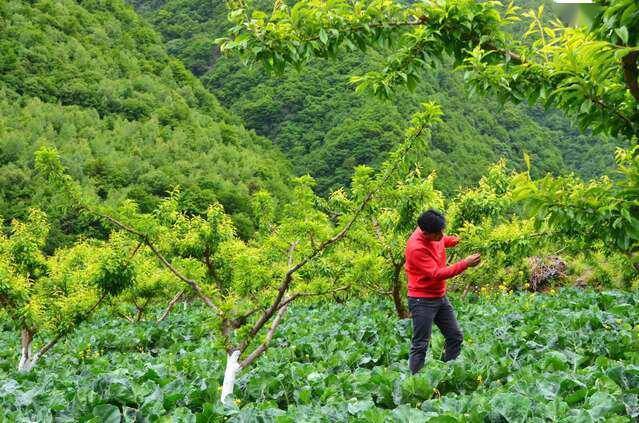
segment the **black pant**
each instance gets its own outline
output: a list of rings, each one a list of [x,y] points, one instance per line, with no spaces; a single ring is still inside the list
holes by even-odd
[[[433,299],[409,297],[408,302],[410,311],[412,315],[413,329],[412,345],[410,350],[409,363],[409,368],[413,374],[417,373],[423,366],[430,339],[432,326],[433,322],[437,325],[445,338],[445,349],[442,360],[447,361],[457,358],[461,350],[461,346],[463,341],[463,335],[455,316],[454,310],[448,299],[445,297]]]

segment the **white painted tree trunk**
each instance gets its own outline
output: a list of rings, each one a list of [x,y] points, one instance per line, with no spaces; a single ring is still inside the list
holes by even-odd
[[[18,366],[18,371],[22,373],[29,372],[33,367],[35,363],[32,356],[32,347],[33,335],[30,331],[26,329],[22,329],[21,334],[21,357]]]
[[[226,367],[222,389],[221,394],[221,402],[226,405],[233,393],[237,375],[241,369],[239,362],[240,350],[234,350],[227,356],[227,360]]]

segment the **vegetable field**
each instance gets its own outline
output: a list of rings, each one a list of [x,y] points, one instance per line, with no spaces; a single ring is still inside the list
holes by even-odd
[[[452,299],[466,337],[461,358],[448,364],[438,360],[444,340],[435,329],[425,371],[411,377],[406,364],[410,339],[410,320],[397,320],[389,303],[351,301],[340,304],[295,304],[260,362],[239,376],[233,404],[225,407],[218,401],[227,354],[212,335],[216,323],[203,306],[178,306],[164,322],[142,321],[135,324],[101,315],[78,328],[74,336],[59,343],[32,373],[19,373],[13,368],[19,354],[14,341],[15,328],[0,325],[0,409],[5,421],[71,422],[167,421],[188,422],[240,421],[314,421],[409,422],[504,421],[629,422],[639,419],[639,294],[615,291],[595,292],[567,288],[557,292],[512,294],[498,292]]]

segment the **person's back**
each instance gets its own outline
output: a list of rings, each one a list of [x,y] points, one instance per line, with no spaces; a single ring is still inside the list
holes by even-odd
[[[423,367],[433,322],[438,326],[445,338],[444,361],[455,359],[460,353],[463,336],[452,307],[446,296],[446,280],[463,272],[469,267],[478,265],[480,258],[479,254],[475,254],[450,266],[446,266],[446,248],[454,247],[459,241],[458,237],[444,235],[445,217],[435,210],[428,210],[418,218],[418,227],[408,239],[405,254],[405,267],[408,283],[408,302],[413,322],[413,335],[409,361],[409,366],[412,373],[416,373]]]

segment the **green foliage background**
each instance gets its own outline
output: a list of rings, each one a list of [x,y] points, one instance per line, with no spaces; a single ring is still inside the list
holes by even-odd
[[[299,422],[320,415],[351,421],[412,421],[519,420],[539,416],[555,419],[631,421],[639,416],[637,292],[555,290],[556,282],[603,288],[636,288],[637,188],[636,149],[617,155],[622,175],[613,182],[606,178],[584,183],[573,176],[536,179],[547,172],[592,177],[612,171],[615,141],[576,132],[560,114],[483,99],[468,99],[460,76],[446,62],[429,72],[413,93],[404,92],[389,102],[356,95],[347,81],[352,70],[364,72],[379,67],[386,51],[346,55],[336,62],[315,61],[309,68],[277,77],[220,57],[213,40],[226,29],[226,10],[220,0],[133,1],[152,26],[121,0],[10,0],[0,3],[0,212],[11,229],[0,240],[0,414],[16,420],[110,421],[170,418],[180,421],[281,419]],[[442,206],[465,241],[453,255],[481,251],[488,260],[485,266],[455,281],[466,300],[456,305],[467,337],[461,360],[445,365],[431,357],[429,372],[409,377],[405,366],[410,332],[408,322],[388,317],[392,312],[372,298],[400,267],[406,233],[425,204]],[[434,129],[422,157],[414,158],[400,148],[390,156],[410,159],[397,181],[382,176],[395,166],[383,160],[402,139],[408,118],[425,98],[439,101],[448,114]],[[259,347],[265,326],[250,326],[262,316],[273,321],[273,343],[260,362],[240,374],[233,404],[224,408],[217,400],[228,347]],[[552,280],[544,294],[506,292],[525,289],[531,255],[572,254],[567,273]],[[206,312],[189,302],[181,303],[167,321],[147,322],[182,286],[157,261],[158,257],[187,283],[208,282],[199,297],[214,297]],[[18,331],[35,336],[36,348],[61,342],[29,375],[15,371]],[[342,243],[326,251],[316,247],[361,211],[363,215]],[[291,306],[291,315],[276,332],[284,293],[291,299],[322,295],[322,301]],[[510,174],[501,162],[486,173],[488,166],[505,156],[517,168],[526,151],[532,159],[533,171]],[[385,182],[365,211],[357,206],[375,181]],[[367,278],[377,283],[368,290],[346,292],[345,282],[363,288]],[[352,182],[352,191],[338,190],[328,199],[316,196]],[[116,213],[128,235],[117,231],[107,213]],[[310,263],[292,279],[292,262]],[[441,352],[443,340],[435,336],[432,352]],[[449,195],[460,190],[451,205],[437,189]],[[370,168],[358,164],[381,165],[381,178]],[[97,322],[85,322],[101,304]],[[394,285],[403,289],[404,281],[395,276]],[[420,176],[437,169],[438,178]]]
[[[437,187],[448,195],[477,181],[490,164],[505,156],[517,168],[525,150],[533,156],[533,176],[574,171],[585,178],[608,172],[613,166],[612,150],[619,142],[576,132],[560,114],[478,98],[468,100],[460,75],[453,73],[447,64],[432,71],[413,93],[406,92],[389,102],[356,94],[347,81],[349,70],[365,71],[380,65],[383,51],[369,58],[355,53],[335,62],[320,60],[305,69],[280,76],[268,75],[261,69],[243,67],[237,60],[221,57],[213,40],[228,27],[224,2],[195,0],[139,1],[133,3],[152,25],[146,23],[121,1],[39,2],[33,4],[14,0],[0,4],[0,206],[4,220],[25,217],[27,207],[35,202],[46,210],[53,226],[48,249],[67,243],[81,234],[103,237],[107,234],[99,224],[82,220],[71,210],[53,210],[33,169],[33,152],[43,144],[56,146],[72,176],[83,183],[87,191],[105,200],[135,199],[143,211],[153,210],[160,198],[179,185],[182,200],[193,213],[203,213],[210,202],[218,200],[231,215],[242,237],[248,237],[255,228],[249,195],[261,189],[269,190],[281,204],[289,201],[290,175],[309,173],[317,179],[316,192],[324,194],[349,183],[356,164],[379,165],[401,137],[408,118],[424,98],[439,100],[447,114],[435,129],[424,168],[438,170]]]
[[[356,94],[348,81],[350,74],[362,74],[381,65],[385,53],[382,49],[369,56],[352,52],[335,61],[320,59],[299,71],[289,70],[283,76],[269,75],[262,69],[245,67],[237,59],[220,56],[214,40],[228,28],[225,3],[218,0],[177,0],[155,1],[133,0],[132,4],[162,34],[169,52],[182,60],[229,109],[241,116],[247,126],[270,139],[286,153],[297,174],[309,173],[318,180],[317,192],[325,194],[349,183],[354,166],[361,164],[379,165],[393,145],[401,138],[401,131],[423,98],[437,100],[445,112],[444,122],[434,129],[428,156],[429,168],[438,171],[438,188],[448,194],[476,182],[491,164],[505,156],[513,166],[521,167],[523,153],[528,152],[533,158],[533,175],[575,173],[585,178],[601,175],[613,167],[613,152],[618,141],[582,134],[557,112],[545,112],[541,108],[501,103],[487,98],[468,98],[461,76],[448,62],[431,70],[413,92],[404,91],[390,102]],[[516,1],[523,9],[538,7],[539,1]],[[514,25],[513,31],[523,31],[522,25]],[[271,7],[264,2],[264,10]]]
[[[232,215],[242,235],[246,236],[253,231],[249,194],[255,190],[267,189],[280,199],[288,198],[286,183],[290,175],[290,165],[269,141],[244,128],[237,117],[226,111],[181,62],[168,56],[157,33],[140,19],[131,8],[119,1],[46,1],[34,3],[13,0],[0,3],[0,209],[4,218],[24,217],[27,208],[39,199],[53,221],[51,247],[64,243],[79,234],[104,235],[98,224],[78,221],[72,210],[51,210],[49,199],[41,195],[44,185],[33,172],[34,151],[43,145],[54,145],[61,152],[64,166],[92,193],[106,200],[135,199],[143,210],[150,210],[174,187],[181,186],[183,200],[194,213],[203,213],[212,201],[219,200]]]

